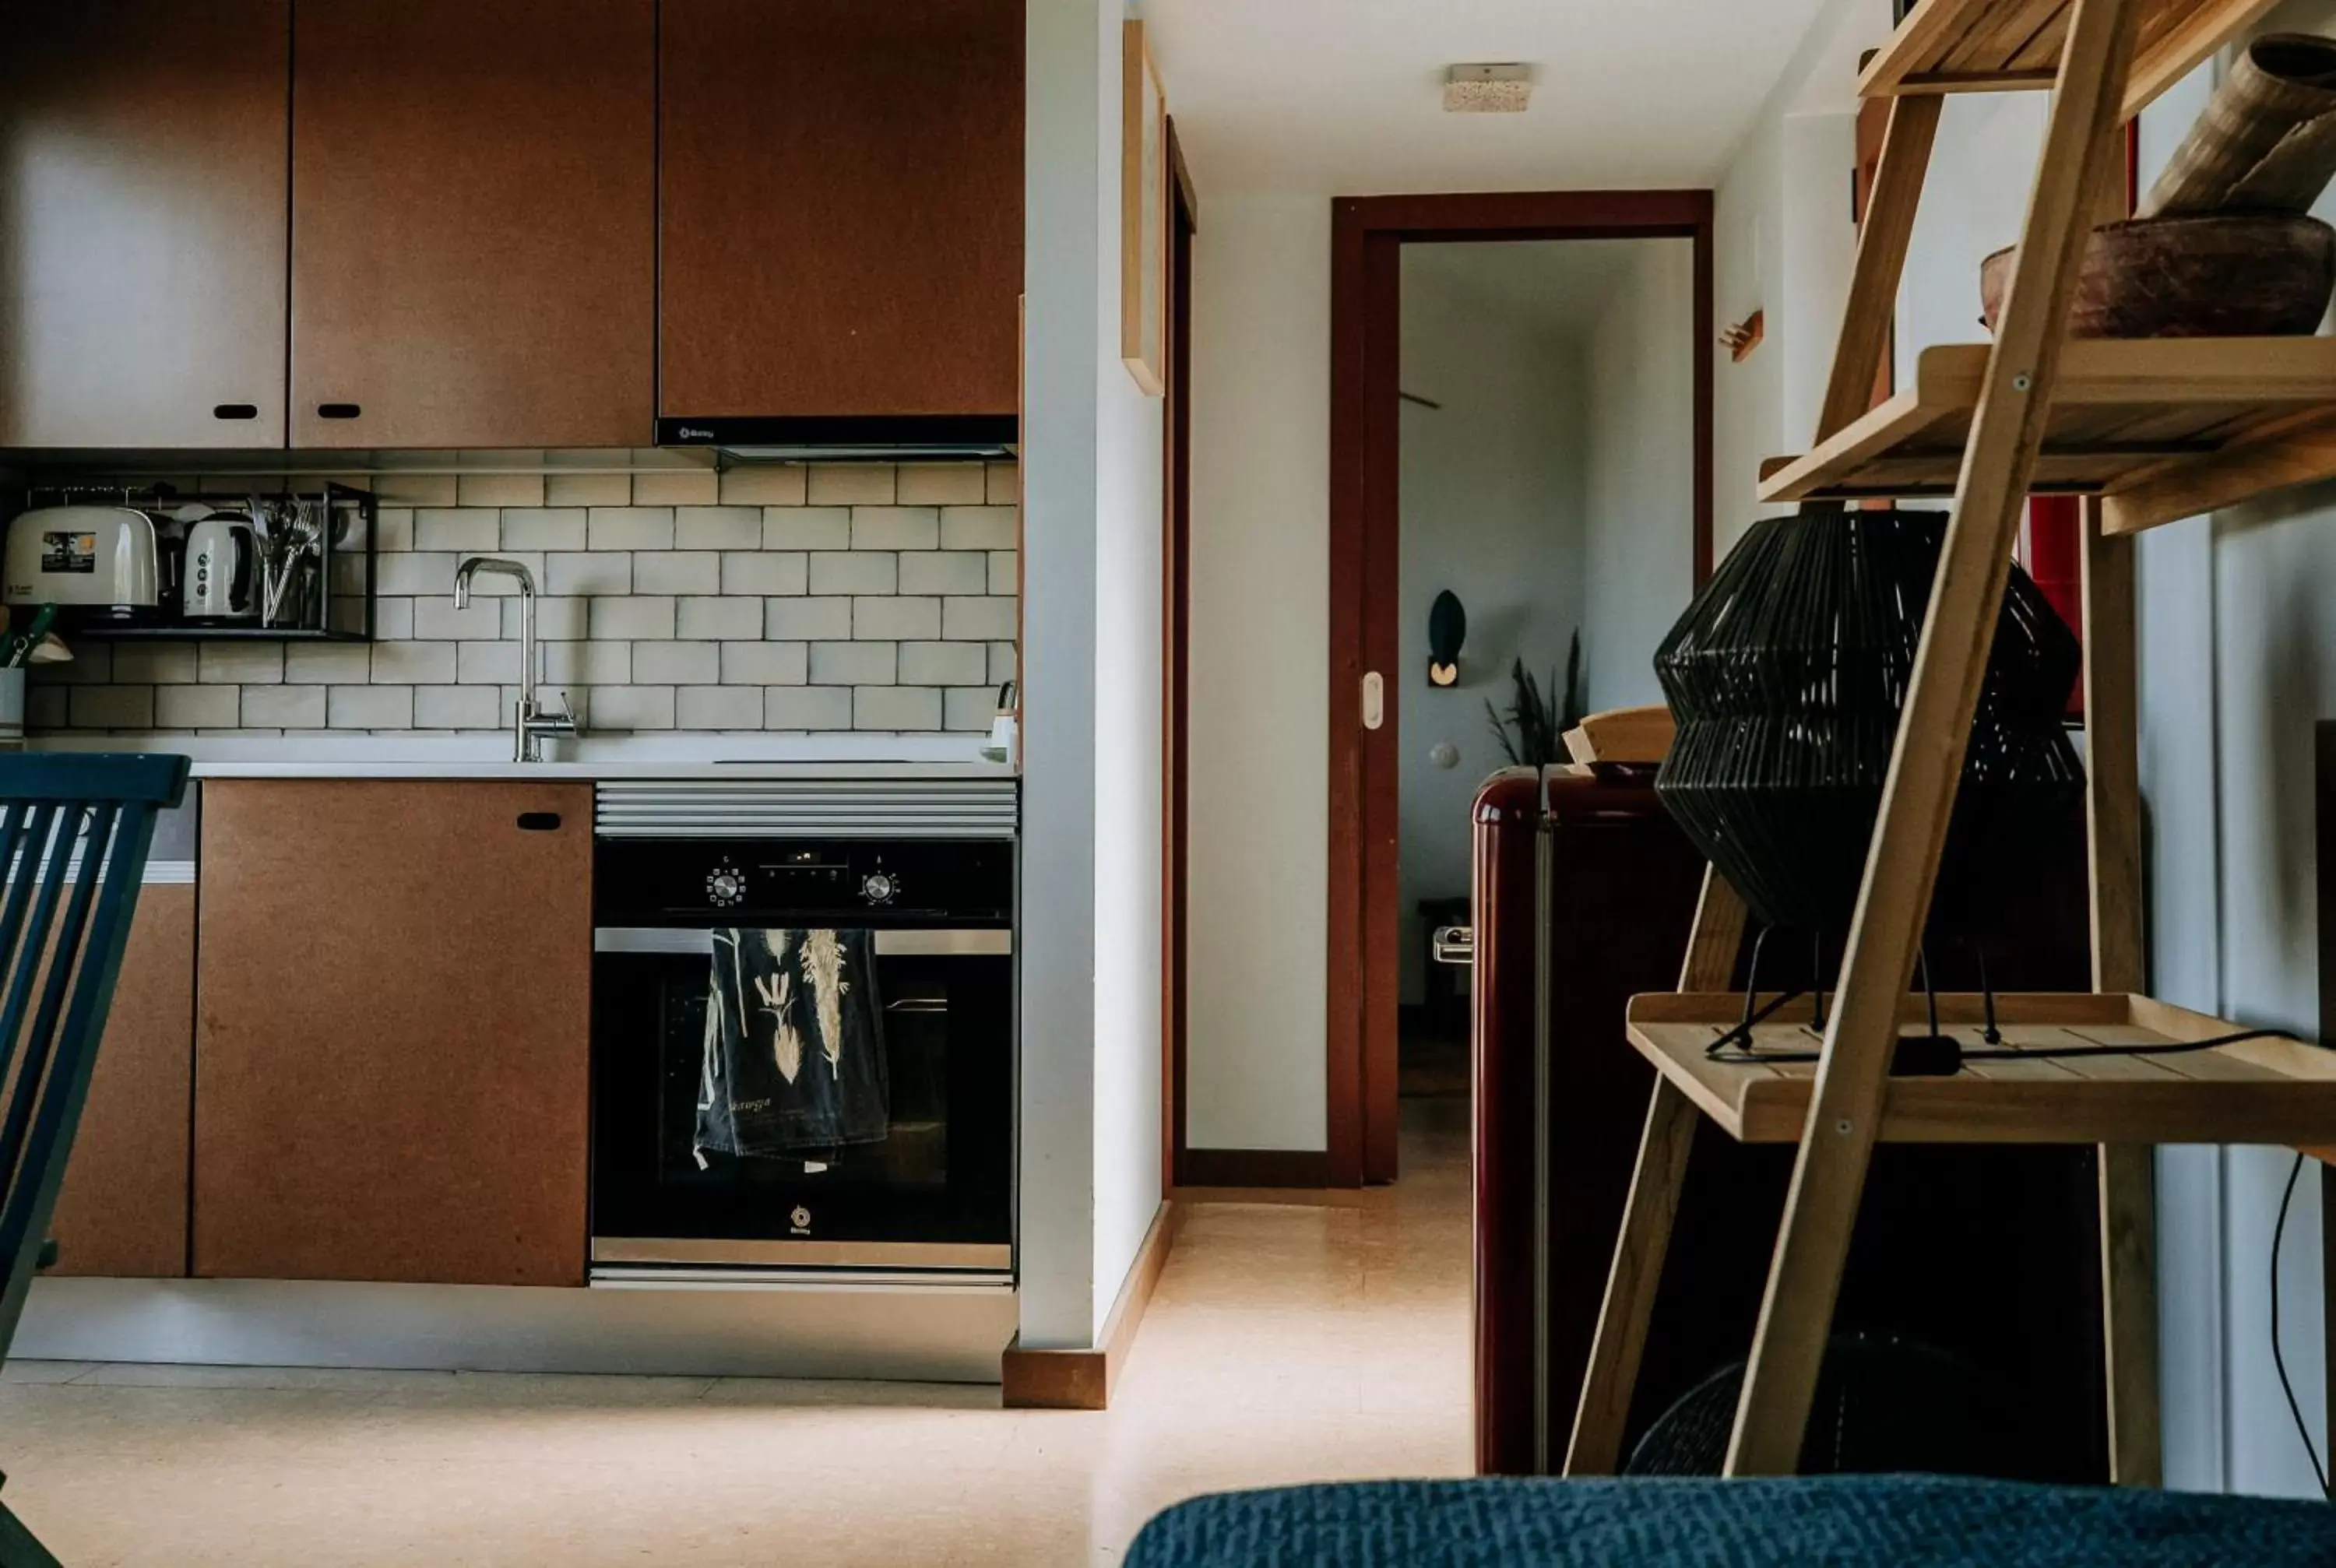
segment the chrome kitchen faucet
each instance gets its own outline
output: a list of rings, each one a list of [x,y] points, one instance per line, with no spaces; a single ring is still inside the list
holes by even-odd
[[[531,571],[525,563],[503,558],[474,555],[462,560],[456,570],[453,597],[453,608],[459,610],[469,606],[472,578],[481,572],[513,577],[517,581],[521,601],[521,675],[512,721],[515,762],[540,762],[540,739],[547,735],[578,735],[581,729],[564,704],[558,712],[542,712],[538,698],[538,657],[535,632],[536,586]]]

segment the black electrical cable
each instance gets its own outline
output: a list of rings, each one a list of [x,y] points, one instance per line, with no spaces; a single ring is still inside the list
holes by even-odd
[[[2104,1057],[2150,1057],[2194,1053],[2260,1038],[2299,1039],[2286,1030],[2250,1029],[2201,1040],[2152,1045],[2098,1045],[2027,1049],[1968,1049],[1959,1054],[1961,1061],[2020,1061]],[[1716,1060],[1746,1064],[1806,1064],[1821,1060],[1820,1051],[1761,1052],[1734,1043],[1735,1030],[1715,1041],[1707,1055]],[[1786,998],[1762,1011],[1763,1018]]]
[[[2309,1432],[2284,1362],[2281,1341],[2280,1291],[2279,1268],[2284,1232],[2293,1194],[2306,1156],[2299,1151],[2292,1163],[2278,1211],[2270,1254],[2270,1327],[2271,1347],[2275,1370],[2294,1425],[2323,1496],[2336,1500],[2336,1493],[2331,1493],[2328,1474]]]

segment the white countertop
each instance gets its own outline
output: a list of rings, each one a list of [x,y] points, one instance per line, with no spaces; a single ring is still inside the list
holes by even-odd
[[[192,757],[196,778],[618,779],[733,780],[799,779],[1008,779],[1017,770],[979,757],[984,736],[610,736],[547,745],[552,760],[528,765],[511,761],[509,738],[497,733],[453,736],[326,735],[311,737],[50,736],[33,739],[31,751],[174,752]]]

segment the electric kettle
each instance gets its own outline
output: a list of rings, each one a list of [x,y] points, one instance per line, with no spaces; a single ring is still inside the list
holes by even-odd
[[[230,622],[253,621],[259,618],[258,538],[249,518],[235,513],[218,513],[193,523],[188,531],[182,575],[182,610],[187,618]]]

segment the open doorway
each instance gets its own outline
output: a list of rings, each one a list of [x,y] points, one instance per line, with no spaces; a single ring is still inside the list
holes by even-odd
[[[1338,203],[1334,240],[1332,437],[1328,1164],[1333,1185],[1394,1181],[1404,1093],[1463,1103],[1469,1088],[1465,971],[1435,967],[1430,936],[1437,925],[1463,923],[1469,888],[1469,803],[1482,777],[1508,760],[1485,706],[1511,715],[1520,660],[1555,714],[1654,701],[1654,644],[1710,568],[1712,320],[1710,193],[1678,191],[1362,199]],[[1469,622],[1455,685],[1430,684],[1430,609],[1448,588]]]

